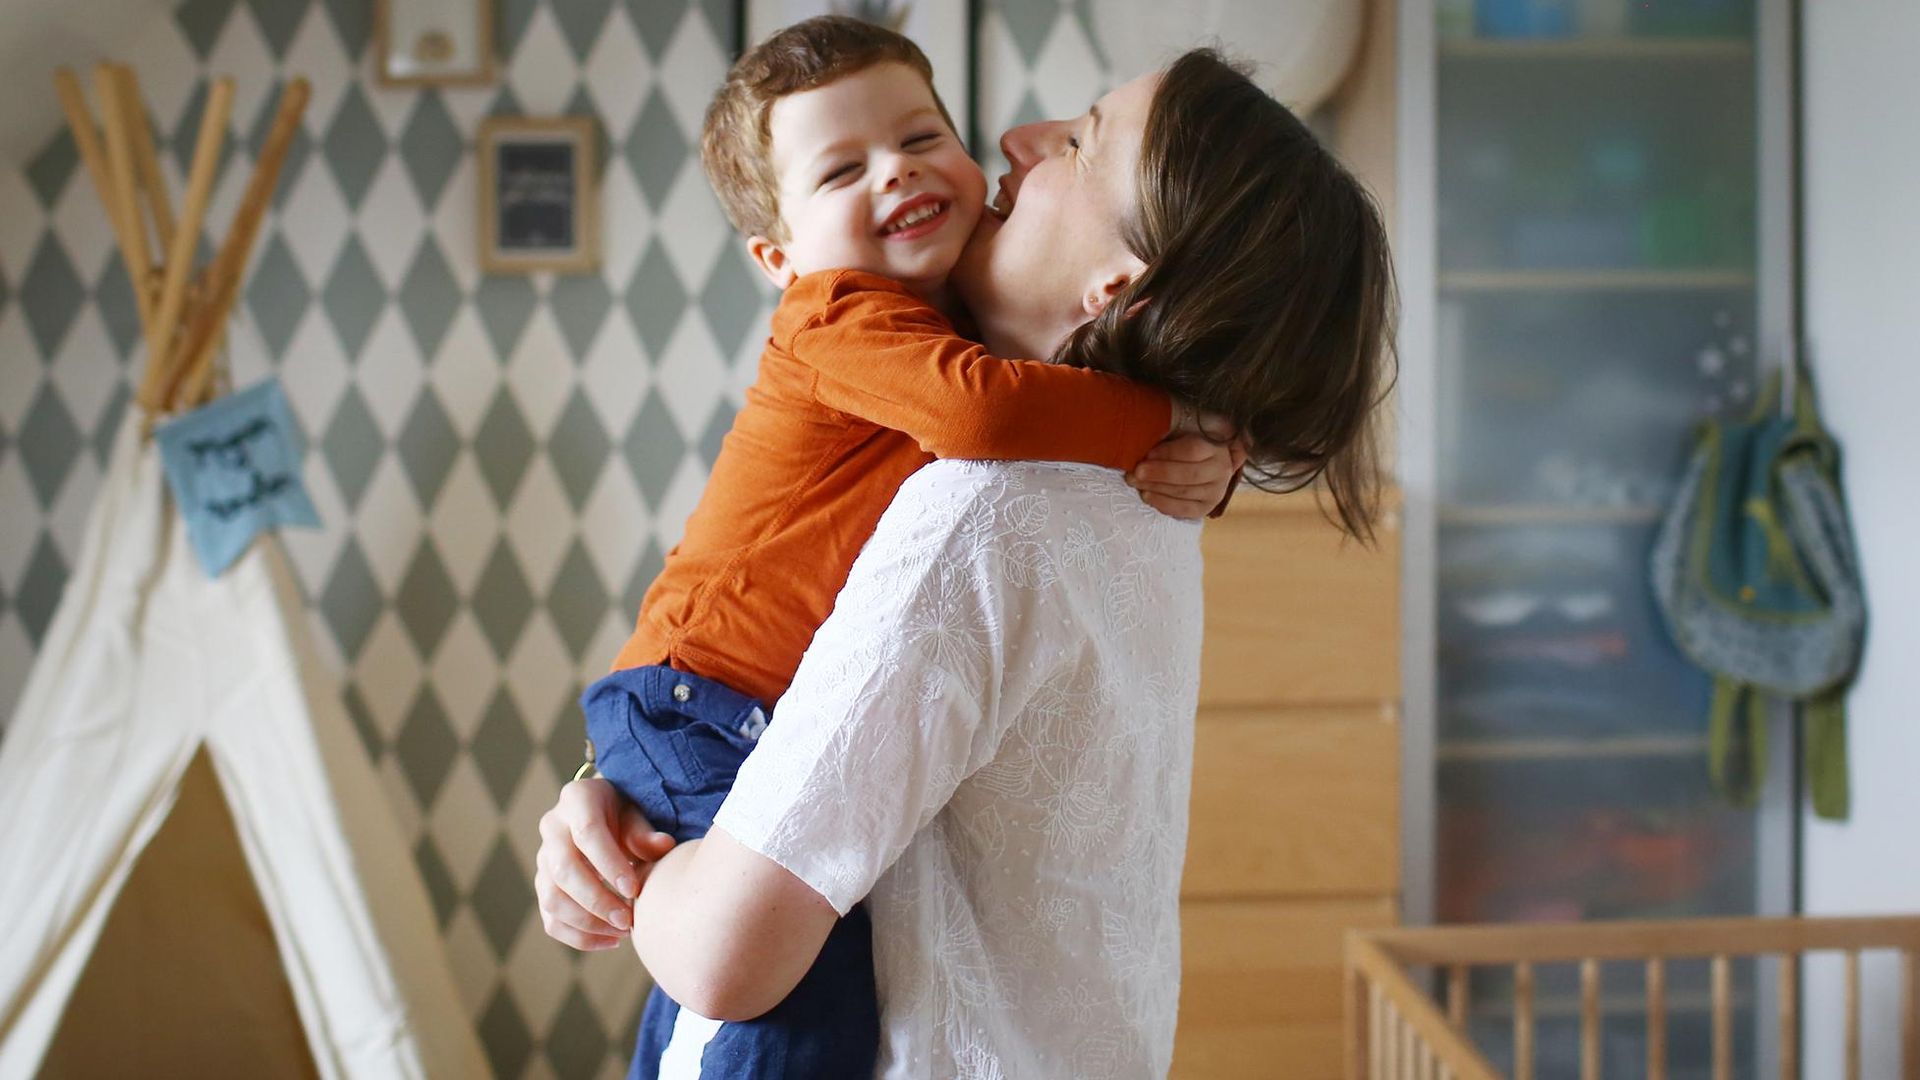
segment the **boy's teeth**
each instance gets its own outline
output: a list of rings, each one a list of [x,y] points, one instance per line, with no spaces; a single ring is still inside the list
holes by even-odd
[[[935,216],[940,212],[940,204],[929,204],[910,212],[900,220],[887,228],[887,232],[891,233],[898,232]]]

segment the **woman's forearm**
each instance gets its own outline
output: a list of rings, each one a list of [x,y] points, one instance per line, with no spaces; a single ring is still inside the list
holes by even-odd
[[[676,847],[651,870],[635,903],[632,942],[642,962],[662,989],[683,1007],[708,1018],[736,1021],[760,1016],[784,999],[811,965],[837,916],[823,898],[775,863],[742,846],[720,829],[705,838]]]

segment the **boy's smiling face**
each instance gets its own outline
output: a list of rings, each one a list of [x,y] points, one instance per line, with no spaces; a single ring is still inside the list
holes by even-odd
[[[820,87],[788,95],[773,104],[768,121],[784,239],[749,237],[749,251],[768,278],[782,289],[800,274],[827,269],[860,269],[897,280],[931,303],[942,303],[946,278],[979,220],[985,201],[985,179],[941,114],[926,80],[905,63],[880,63]]]

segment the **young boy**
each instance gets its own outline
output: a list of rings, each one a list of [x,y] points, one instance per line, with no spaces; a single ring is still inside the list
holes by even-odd
[[[759,372],[682,537],[644,599],[635,631],[607,676],[582,695],[594,765],[661,830],[680,842],[703,836],[866,540],[900,484],[933,457],[1068,460],[1129,470],[1171,431],[1175,410],[1165,394],[1109,375],[1038,362],[998,360],[954,331],[947,278],[985,206],[985,183],[933,90],[929,62],[906,37],[850,18],[824,17],[783,29],[736,62],[708,112],[701,149],[710,178],[757,266],[784,292]],[[870,929],[862,907],[835,928],[809,974],[779,1007],[755,1021],[723,1024],[683,1012],[656,989],[648,1006],[631,1075],[773,1076],[870,1077],[879,1041]]]

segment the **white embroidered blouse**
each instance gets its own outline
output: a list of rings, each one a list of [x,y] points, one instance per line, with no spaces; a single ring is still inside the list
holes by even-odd
[[[1084,465],[936,461],[908,480],[881,521],[715,823],[801,878],[843,913],[865,897],[873,919],[883,1027],[879,1075],[900,1080],[1165,1077],[1172,1054],[1179,976],[1178,892],[1185,847],[1202,618],[1199,528],[1149,510],[1115,471]]]

